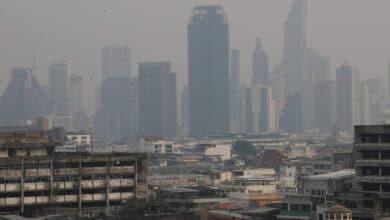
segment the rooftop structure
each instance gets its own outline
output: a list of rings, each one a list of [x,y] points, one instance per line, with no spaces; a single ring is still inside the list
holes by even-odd
[[[346,170],[335,171],[337,172],[326,173],[322,174],[303,177],[304,179],[315,180],[325,180],[323,181],[330,180],[337,180],[345,178],[352,178],[354,177],[356,173],[354,169],[344,169]]]

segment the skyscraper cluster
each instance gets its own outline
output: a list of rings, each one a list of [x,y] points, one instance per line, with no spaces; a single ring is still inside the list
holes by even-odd
[[[132,55],[130,47],[123,45],[104,46],[101,51],[101,61],[102,79],[99,92],[99,103],[92,121],[83,106],[83,77],[71,72],[71,65],[69,61],[53,62],[49,68],[49,87],[41,86],[28,68],[15,68],[12,72],[12,78],[0,100],[1,125],[16,125],[26,121],[34,121],[37,116],[49,116],[54,126],[63,126],[70,130],[88,130],[93,131],[97,139],[105,142],[126,143],[134,141],[143,136],[159,136],[170,138],[181,136],[202,137],[232,133],[258,134],[281,131],[292,133],[299,133],[314,130],[336,135],[342,132],[352,132],[353,124],[364,124],[382,122],[386,117],[385,110],[388,101],[381,81],[375,78],[361,79],[356,68],[346,63],[333,70],[330,58],[311,48],[306,45],[307,0],[293,0],[284,28],[284,42],[281,61],[272,69],[266,49],[266,42],[261,40],[261,35],[254,40],[251,63],[251,72],[250,83],[246,84],[241,81],[241,57],[244,52],[237,49],[230,49],[229,23],[223,7],[219,5],[194,6],[187,27],[188,81],[178,93],[181,97],[177,98],[177,87],[176,76],[170,62],[141,62],[138,66],[138,74],[133,74]]]
[[[12,77],[0,100],[1,110],[1,118],[0,122],[2,126],[17,126],[34,125],[37,118],[46,118],[50,127],[63,127],[67,130],[88,130],[88,117],[84,111],[82,99],[82,80],[80,76],[74,75],[70,76],[70,65],[69,61],[54,62],[50,65],[48,73],[49,77],[49,83],[48,87],[42,86],[36,78],[31,68],[16,68],[12,69]]]
[[[284,27],[284,46],[281,63],[276,66],[272,75],[272,85],[276,107],[276,114],[280,116],[277,120],[280,129],[293,133],[299,133],[315,129],[325,132],[335,134],[342,132],[352,133],[353,125],[358,124],[379,123],[384,121],[385,99],[383,86],[378,83],[371,88],[377,88],[370,91],[370,87],[369,82],[374,83],[379,81],[376,79],[360,80],[358,72],[356,68],[346,63],[336,69],[336,75],[334,81],[332,78],[332,69],[331,62],[329,58],[306,46],[306,28],[307,0],[294,0]]]

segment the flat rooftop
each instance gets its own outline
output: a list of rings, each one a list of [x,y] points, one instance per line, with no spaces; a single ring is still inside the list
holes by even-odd
[[[348,178],[354,177],[356,173],[355,170],[356,169],[344,169],[339,171],[327,173],[316,175],[307,176],[303,177],[304,179],[315,180],[330,180],[328,179],[334,180]]]
[[[361,133],[368,134],[386,134],[390,133],[390,124],[383,124],[379,125],[356,125],[354,128],[355,134],[363,134]]]

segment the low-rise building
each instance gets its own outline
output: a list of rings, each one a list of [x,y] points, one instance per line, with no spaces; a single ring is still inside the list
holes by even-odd
[[[67,152],[55,152],[55,147],[61,143],[55,142],[41,131],[19,131],[17,132],[0,132],[0,213],[10,213],[31,216],[39,215],[43,210],[60,208],[64,207],[77,213],[94,210],[102,211],[102,208],[120,204],[124,201],[136,198],[143,199],[147,196],[147,154],[122,153],[118,154],[112,153],[99,154]]]
[[[93,141],[93,139],[92,134],[90,134],[83,132],[66,132],[66,138],[70,141],[77,145],[92,145]]]
[[[251,199],[250,198],[251,195],[262,194],[275,194],[277,185],[275,173],[274,169],[256,169],[254,170],[245,170],[242,176],[235,177],[232,181],[223,183],[219,186],[221,190],[229,194],[232,200],[234,200],[245,205],[249,204]]]
[[[205,209],[210,208],[216,205],[229,202],[229,198],[225,196],[221,196],[218,190],[214,190],[209,188],[202,187],[204,188],[169,188],[161,189],[157,191],[157,199],[162,201],[170,206],[175,208],[177,212],[184,211],[189,212],[201,209]]]
[[[297,167],[295,163],[289,162],[283,162],[279,167],[279,173],[278,179],[279,177],[278,186],[279,192],[284,193],[293,193],[297,191]]]

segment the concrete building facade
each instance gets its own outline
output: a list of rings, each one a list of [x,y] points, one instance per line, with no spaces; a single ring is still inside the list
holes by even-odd
[[[10,213],[28,216],[38,216],[45,210],[66,208],[67,212],[73,212],[77,214],[88,212],[119,204],[124,200],[138,199],[146,198],[147,188],[147,158],[145,154],[125,153],[118,154],[112,153],[105,154],[75,153],[59,153],[54,151],[55,147],[61,143],[54,140],[41,131],[20,131],[16,132],[0,132],[0,213]]]

